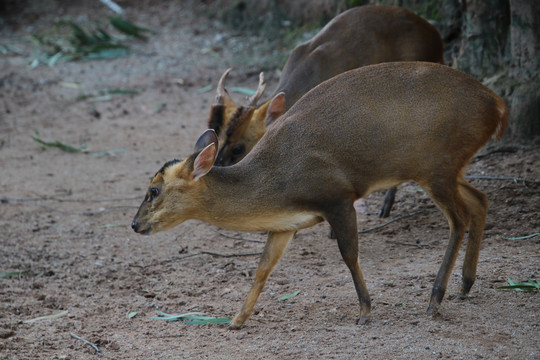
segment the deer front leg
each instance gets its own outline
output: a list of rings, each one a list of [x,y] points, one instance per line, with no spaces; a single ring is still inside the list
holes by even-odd
[[[241,309],[232,320],[229,326],[229,329],[235,330],[239,329],[252,313],[257,300],[270,274],[281,258],[289,241],[294,235],[296,231],[289,231],[276,233],[270,232],[267,239],[264,250],[257,269],[254,282],[244,303]]]

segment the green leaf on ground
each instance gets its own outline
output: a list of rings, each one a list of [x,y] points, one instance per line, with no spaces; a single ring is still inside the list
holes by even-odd
[[[291,298],[297,296],[300,292],[300,290],[299,290],[295,292],[287,295],[282,296],[278,298],[279,301],[283,301]]]
[[[248,96],[253,96],[256,92],[257,91],[248,88],[242,87],[233,87],[232,86],[231,91],[242,94]]]
[[[138,90],[128,89],[107,89],[105,90],[101,90],[94,93],[81,93],[77,96],[77,100],[104,101],[99,99],[104,99],[111,100],[113,95],[136,95],[140,93]]]
[[[49,147],[55,147],[60,149],[64,151],[75,153],[80,152],[84,152],[86,147],[82,146],[78,148],[68,145],[56,140],[57,141],[50,141],[52,142],[45,141],[39,138],[39,135],[36,131],[33,136],[34,141],[35,141],[40,144]]]
[[[231,319],[226,317],[216,317],[208,316],[204,313],[198,312],[193,312],[181,314],[168,314],[160,311],[156,311],[160,316],[151,317],[151,319],[171,321],[182,321],[187,324],[197,325],[218,324],[226,324],[230,323]]]
[[[0,278],[5,278],[18,277],[25,274],[29,273],[30,270],[23,270],[21,271],[2,272],[0,272]]]
[[[212,90],[212,85],[207,85],[207,86],[200,88],[195,91],[195,94],[200,95],[198,94],[202,94],[208,92]]]
[[[500,289],[513,289],[517,291],[525,292],[529,292],[540,291],[540,284],[537,280],[531,279],[525,282],[517,282],[509,278],[507,280],[509,284],[509,285],[505,286],[501,286],[497,288]]]
[[[127,20],[123,18],[119,17],[111,17],[110,22],[117,30],[127,35],[132,36],[138,38],[144,38],[143,33],[153,33],[153,31],[149,29],[138,26]]]
[[[126,316],[129,320],[130,319],[134,317],[139,313],[137,312],[134,311],[127,313]]]
[[[129,150],[128,148],[124,148],[116,149],[100,152],[89,152],[84,145],[78,148],[61,142],[56,140],[54,141],[46,141],[39,138],[39,134],[36,132],[33,137],[34,141],[35,141],[42,145],[49,147],[55,147],[67,152],[74,153],[83,153],[88,155],[92,157],[101,157],[113,155],[120,153],[125,152]]]

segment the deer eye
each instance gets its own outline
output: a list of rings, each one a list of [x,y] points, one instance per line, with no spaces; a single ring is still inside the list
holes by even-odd
[[[150,187],[150,200],[152,200],[158,196],[159,196],[160,192],[160,189],[156,187],[152,187],[151,189]]]
[[[242,155],[245,151],[245,146],[243,145],[235,145],[232,150],[232,154],[236,156]]]

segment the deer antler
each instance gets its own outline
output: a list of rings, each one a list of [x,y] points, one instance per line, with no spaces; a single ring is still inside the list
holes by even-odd
[[[259,82],[258,87],[256,92],[253,96],[248,99],[248,106],[251,107],[256,107],[258,101],[262,95],[266,87],[266,83],[265,81],[263,72],[261,72],[259,76]]]
[[[225,88],[225,82],[228,75],[232,69],[233,68],[228,68],[223,74],[220,79],[218,83],[217,90],[216,99],[216,103],[219,105],[224,105],[226,101],[231,101],[232,103],[232,98],[231,100],[230,96]]]

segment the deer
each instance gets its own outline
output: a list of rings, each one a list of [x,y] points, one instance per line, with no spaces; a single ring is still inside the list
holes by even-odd
[[[320,83],[348,70],[371,64],[394,61],[427,61],[443,63],[443,42],[436,28],[428,22],[408,9],[392,6],[367,5],[350,9],[337,16],[310,40],[301,44],[294,48],[282,70],[279,82],[271,98],[281,92],[285,93],[285,110],[287,110],[308,91]],[[216,102],[212,107],[208,122],[209,128],[213,128],[219,136],[220,147],[216,164],[224,166],[231,165],[241,160],[261,138],[268,128],[277,118],[276,114],[268,112],[269,100],[257,109],[257,103],[265,90],[266,84],[261,73],[257,90],[244,106],[236,106],[225,87],[225,80],[232,69],[227,69],[219,80],[216,93]],[[396,188],[392,188],[387,191],[379,217],[388,217],[395,199]]]
[[[189,219],[196,219],[230,230],[268,233],[252,286],[242,307],[229,324],[229,329],[240,329],[252,313],[257,300],[270,274],[284,254],[286,246],[296,232],[326,220],[334,230],[342,258],[350,271],[359,302],[358,325],[370,321],[371,301],[359,262],[357,218],[353,204],[355,200],[372,192],[412,180],[421,186],[448,220],[450,232],[448,245],[434,282],[427,313],[436,314],[443,299],[464,235],[468,230],[468,240],[462,269],[461,296],[466,297],[475,281],[480,249],[488,207],[488,197],[464,178],[465,167],[477,151],[492,137],[501,138],[507,126],[508,110],[499,96],[467,74],[443,65],[427,62],[394,62],[373,65],[350,70],[320,84],[305,95],[286,112],[282,94],[278,94],[269,105],[269,110],[282,114],[241,162],[227,167],[214,166],[219,150],[218,138],[214,130],[208,128],[196,143],[194,152],[182,160],[170,160],[156,173],[132,222],[134,232],[147,235],[172,228]]]

